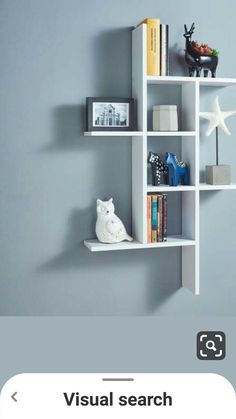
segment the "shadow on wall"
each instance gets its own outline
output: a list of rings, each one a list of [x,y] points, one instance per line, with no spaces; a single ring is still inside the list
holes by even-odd
[[[52,143],[41,148],[40,151],[44,152],[71,151],[79,151],[83,150],[86,146],[85,141],[81,141],[83,138],[83,132],[85,129],[85,105],[59,105],[52,110]]]
[[[131,27],[124,27],[122,28],[111,29],[103,31],[94,38],[94,42],[92,50],[92,61],[93,73],[91,82],[92,88],[91,96],[104,96],[131,97],[131,49],[132,35]]]
[[[176,43],[171,47],[169,49],[169,55],[170,71],[170,75],[179,75],[184,76],[182,75],[188,76],[188,69],[185,60],[183,48],[180,48],[178,43]]]
[[[92,276],[98,279],[98,287],[99,285],[99,276],[108,281],[113,280],[112,272],[120,272],[122,284],[122,288],[127,285],[127,294],[131,300],[130,290],[129,277],[124,277],[124,273],[128,272],[130,273],[135,266],[134,272],[144,269],[145,273],[143,280],[144,283],[142,288],[145,289],[143,300],[146,304],[146,312],[150,314],[154,313],[156,309],[165,303],[181,286],[179,273],[175,273],[178,266],[181,255],[181,249],[162,249],[158,250],[154,249],[136,251],[128,252],[113,252],[91,253],[84,247],[82,238],[84,237],[87,230],[87,223],[93,224],[91,214],[87,209],[81,210],[74,209],[69,218],[67,234],[65,238],[64,247],[59,255],[52,258],[42,265],[37,270],[38,274],[47,276],[52,272],[62,272],[77,269],[81,280],[83,280],[83,272]],[[168,253],[168,257],[171,257],[172,263],[167,265],[163,252],[167,251],[173,254]],[[140,258],[140,252],[142,252],[142,258]],[[89,308],[85,314],[89,314]],[[132,293],[135,295],[135,288]],[[133,282],[137,278],[132,278]]]
[[[106,252],[98,253],[91,253],[84,247],[83,242],[89,222],[93,228],[92,214],[86,209],[80,210],[74,209],[69,217],[68,226],[68,231],[66,235],[63,248],[60,254],[52,258],[38,268],[37,273],[41,276],[47,276],[54,272],[60,273],[64,271],[68,271],[78,269],[78,273],[81,280],[83,280],[83,272],[87,273],[96,278],[96,273],[102,270],[103,274],[102,277],[109,282],[112,278],[112,272],[120,272],[122,280],[122,287],[127,287],[127,294],[132,301],[132,295],[135,294],[135,289],[131,292],[129,281],[129,277],[125,278],[124,275],[127,272],[131,273],[133,266],[136,270],[146,271],[143,279],[145,292],[143,296],[144,306],[146,305],[145,313],[152,314],[174,294],[178,291],[181,286],[180,276],[175,267],[179,265],[179,260],[181,253],[181,249],[158,249],[160,250],[153,249],[128,252],[109,252],[109,258]],[[163,263],[164,258],[170,255],[170,250],[172,253],[171,263],[167,264],[162,276],[158,273],[158,265]],[[130,281],[137,280],[133,277]],[[142,258],[140,258],[140,252],[142,252]],[[89,306],[86,314],[89,314]],[[97,285],[99,287],[99,279]]]
[[[86,170],[90,171],[89,176],[93,185],[93,190],[97,190],[101,199],[109,199],[112,195],[115,201],[119,201],[118,197],[125,198],[130,207],[132,203],[127,200],[127,193],[124,195],[124,187],[130,190],[131,186],[131,143],[130,139],[122,138],[113,142],[109,137],[99,137],[99,139],[92,137],[84,137],[85,117],[85,106],[80,105],[76,106],[61,105],[55,108],[52,112],[53,129],[52,138],[52,144],[45,146],[39,150],[43,153],[63,153],[69,152],[78,153],[78,176],[86,176]],[[83,168],[79,166],[80,159],[83,159],[83,153],[87,159],[88,154],[94,163],[89,165],[89,170],[84,163]],[[132,221],[126,218],[126,221],[128,229]],[[92,208],[87,208],[91,217],[92,212]],[[94,200],[91,204],[95,208],[95,195]],[[116,159],[116,163],[114,166],[114,155]],[[128,195],[130,200],[130,192]]]
[[[127,252],[91,253],[83,245],[84,238],[88,236],[88,231],[93,233],[95,222],[95,200],[91,208],[79,209],[73,209],[68,219],[68,226],[63,247],[60,253],[47,261],[36,270],[41,279],[43,275],[46,281],[50,279],[50,273],[77,270],[80,281],[93,279],[97,279],[99,287],[99,278],[109,282],[112,278],[112,273],[118,272],[126,298],[133,299],[130,290],[130,280],[134,285],[136,281],[135,272],[145,272],[142,279],[144,292],[143,299],[146,303],[146,312],[151,314],[178,290],[181,285],[179,267],[181,255],[181,249],[160,249],[157,253],[155,249]],[[124,138],[108,147],[109,139],[105,138],[96,143],[93,138],[86,137],[86,142],[83,133],[85,126],[85,106],[81,104],[77,105],[65,105],[56,106],[52,111],[52,143],[40,149],[42,153],[59,152],[70,152],[87,153],[89,149],[95,158],[94,173],[94,181],[102,183],[106,179],[105,188],[107,193],[119,187],[124,182],[129,189],[129,178],[131,174],[131,167],[125,168],[117,179],[117,172],[114,172],[113,156],[115,154],[119,168],[119,158],[127,164],[123,157],[127,154],[127,161],[131,161],[131,143]],[[91,96],[130,96],[131,82],[131,32],[130,27],[104,32],[94,40],[94,49],[93,53],[94,65],[94,77],[91,83],[91,91],[86,95]],[[165,251],[171,252],[168,257],[172,256],[172,264],[166,264]],[[123,192],[118,189],[118,196],[123,196]],[[173,275],[173,268],[177,269],[177,273]],[[135,297],[135,286],[133,286],[133,294]],[[85,314],[89,315],[89,306]],[[132,278],[128,277],[132,272]],[[114,294],[116,284],[113,290]]]
[[[91,83],[91,88],[86,93],[87,96],[130,97],[131,93],[131,27],[126,28],[111,29],[102,32],[94,38],[93,46],[91,55],[92,59],[91,67],[93,68]],[[52,110],[52,143],[40,149],[42,151],[66,151],[81,150],[82,144],[78,142],[78,137],[81,136],[86,129],[86,118],[85,97],[80,98],[83,103],[76,105],[61,104]]]

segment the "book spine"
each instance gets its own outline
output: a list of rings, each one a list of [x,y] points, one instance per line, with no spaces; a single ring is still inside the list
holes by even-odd
[[[151,231],[152,243],[156,243],[157,241],[158,220],[158,203],[156,194],[151,196],[152,204],[152,216],[151,225],[152,229]]]
[[[160,20],[158,19],[146,19],[147,29],[147,75],[152,76],[160,76]]]
[[[160,26],[160,43],[161,61],[160,65],[161,69],[161,76],[165,76],[166,69],[165,66],[166,62],[165,55],[165,26],[166,25],[162,24]]]
[[[152,209],[152,200],[150,195],[147,195],[147,242],[150,243],[152,242]]]
[[[160,24],[160,40],[161,60],[161,76],[165,76],[169,75],[169,25]]]
[[[170,75],[169,74],[169,25],[166,25],[166,76]]]
[[[165,194],[163,194],[163,241],[167,241],[167,220],[168,222],[167,217],[167,195]]]
[[[158,242],[162,242],[163,240],[163,195],[159,195],[158,198]]]

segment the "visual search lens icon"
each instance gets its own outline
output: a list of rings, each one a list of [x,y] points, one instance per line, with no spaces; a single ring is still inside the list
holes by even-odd
[[[216,343],[212,340],[208,340],[205,345],[208,350],[213,350],[215,353],[217,350],[215,344]]]
[[[197,355],[198,359],[203,360],[224,360],[226,353],[226,337],[224,332],[220,331],[202,331],[197,334]]]

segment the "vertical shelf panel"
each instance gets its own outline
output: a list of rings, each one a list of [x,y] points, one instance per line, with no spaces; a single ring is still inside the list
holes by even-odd
[[[138,131],[147,131],[146,113],[147,111],[147,93],[146,74],[147,70],[146,55],[146,25],[141,25],[132,31],[132,97],[137,100],[137,113]]]
[[[195,186],[197,178],[196,155],[196,119],[197,105],[197,95],[196,82],[182,84],[182,126],[188,131],[195,131],[195,138],[188,138],[188,142],[184,140],[186,139],[182,139],[181,145],[182,155],[182,160],[187,162],[190,166],[190,184]]]
[[[196,82],[195,80],[192,82],[184,83],[182,86],[182,129],[185,131],[195,131],[196,121],[195,117],[196,115],[197,106],[196,87]]]
[[[184,248],[182,250],[182,286],[188,289],[196,295],[199,295],[199,267],[197,263],[197,245],[198,247],[197,243],[194,247],[188,249]]]
[[[132,95],[137,101],[137,112],[138,130],[143,132],[142,137],[133,137],[132,140],[132,233],[135,239],[142,243],[147,243],[147,213],[146,208],[147,180],[147,137],[146,133],[147,129],[147,123],[146,119],[147,109],[147,94],[146,73],[147,69],[146,58],[146,25],[141,25],[141,26],[132,31]]]
[[[145,134],[143,137],[133,137],[132,140],[132,234],[135,239],[142,243],[147,243],[147,207],[146,203],[147,185],[147,172],[146,168],[147,152],[147,138]]]
[[[190,169],[190,185],[195,186],[196,184],[197,173],[196,172],[196,158],[195,154],[196,144],[196,140],[195,136],[193,137],[187,137],[182,138],[181,143],[181,160],[185,162],[189,165]]]
[[[182,285],[191,291],[195,294],[199,294],[199,192],[198,187],[194,192],[182,194],[182,234],[187,237],[195,240],[195,246],[188,250],[182,248]],[[182,140],[182,159],[190,164],[190,182],[196,186],[199,185],[199,85],[197,81],[182,85],[182,110],[183,124],[186,129],[190,129],[195,131],[195,136],[194,140],[189,138],[189,141]]]

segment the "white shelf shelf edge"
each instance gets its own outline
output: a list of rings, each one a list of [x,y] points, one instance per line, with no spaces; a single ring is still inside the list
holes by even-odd
[[[137,131],[85,131],[84,134],[84,136],[109,136],[109,137],[113,136],[117,136],[121,137],[122,136],[127,137],[138,136],[142,136],[143,134],[143,132]]]
[[[229,86],[236,85],[236,79],[234,78],[208,78],[200,77],[199,80],[200,86],[214,86],[225,87]]]
[[[194,83],[198,82],[200,85],[205,86],[215,86],[224,87],[232,85],[236,85],[236,79],[234,78],[216,78],[206,77],[208,78],[200,77],[196,77],[174,76],[147,76],[146,79],[148,84],[177,84],[182,85],[186,83]]]
[[[179,247],[192,246],[196,245],[194,240],[187,239],[180,236],[169,236],[166,242],[154,243],[144,244],[137,241],[129,242],[124,242],[112,244],[108,244],[102,243],[97,240],[85,240],[84,245],[92,252],[110,251],[121,250],[128,250],[158,248]]]
[[[185,83],[189,83],[189,82],[193,83],[195,82],[195,78],[191,77],[175,76],[147,76],[146,78],[147,84],[170,84],[181,85]]]
[[[148,136],[163,137],[192,137],[196,135],[195,131],[148,131],[147,134]]]
[[[191,191],[195,191],[196,189],[196,187],[191,185],[186,185],[174,186],[164,185],[156,186],[148,185],[147,188],[147,192],[174,192]]]
[[[200,191],[204,191],[225,190],[236,190],[236,183],[234,183],[227,185],[212,185],[204,183],[200,183],[199,187]]]
[[[85,131],[83,136],[106,136],[110,137],[117,136],[131,137],[147,135],[147,136],[174,137],[191,137],[195,136],[196,133],[193,131],[148,131],[144,132],[140,131]]]

